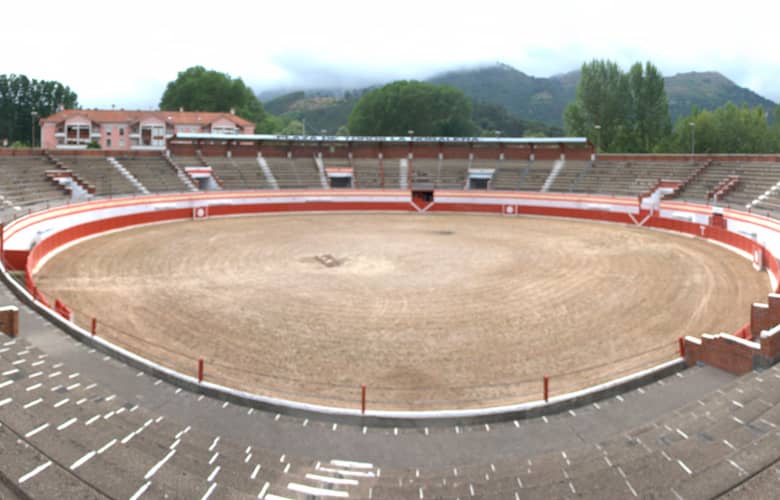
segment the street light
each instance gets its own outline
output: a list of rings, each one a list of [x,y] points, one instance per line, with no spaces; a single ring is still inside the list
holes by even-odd
[[[689,126],[691,131],[691,150],[692,162],[695,152],[695,123],[693,122],[689,122]]]
[[[36,111],[31,111],[31,145],[34,150],[35,148],[35,123],[36,119],[38,116],[38,112]]]
[[[597,133],[597,137],[596,152],[598,153],[600,149],[600,134],[601,126],[598,124],[594,124],[594,126],[593,126]]]

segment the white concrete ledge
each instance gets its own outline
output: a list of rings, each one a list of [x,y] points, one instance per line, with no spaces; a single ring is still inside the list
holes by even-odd
[[[777,334],[780,330],[780,325],[778,325],[768,330],[763,330],[760,335],[760,338],[764,339],[765,338],[770,338]]]
[[[721,333],[720,337],[726,340],[740,344],[755,350],[760,350],[761,348],[760,343],[741,338],[730,334],[725,333]]]

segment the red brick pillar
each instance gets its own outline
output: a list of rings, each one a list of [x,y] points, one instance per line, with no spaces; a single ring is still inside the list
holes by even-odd
[[[0,331],[11,337],[18,337],[18,327],[19,323],[18,314],[18,308],[14,306],[7,306],[5,307],[0,307]]]

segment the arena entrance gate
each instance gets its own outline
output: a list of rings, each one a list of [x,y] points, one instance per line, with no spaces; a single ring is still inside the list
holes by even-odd
[[[353,179],[354,173],[352,168],[342,167],[326,167],[325,170],[331,188],[353,188],[354,186]]]
[[[434,202],[434,191],[431,189],[416,189],[412,191],[412,201],[414,205],[421,209],[427,208],[430,204]]]
[[[468,172],[468,180],[467,189],[474,190],[485,190],[489,189],[494,175],[495,169],[483,168],[470,168]]]

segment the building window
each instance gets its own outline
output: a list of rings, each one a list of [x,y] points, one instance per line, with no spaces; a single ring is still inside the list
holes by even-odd
[[[107,125],[108,126],[105,126],[106,133],[109,137],[112,133],[112,127],[111,125]]]
[[[119,142],[119,146],[120,148],[124,148],[125,144],[125,143],[124,139],[120,139]]]
[[[124,129],[125,128],[121,127],[119,129],[119,135],[122,136],[124,135]],[[120,143],[122,142],[121,140]]]
[[[109,137],[106,141],[106,145],[109,149],[111,146],[111,140]]]

